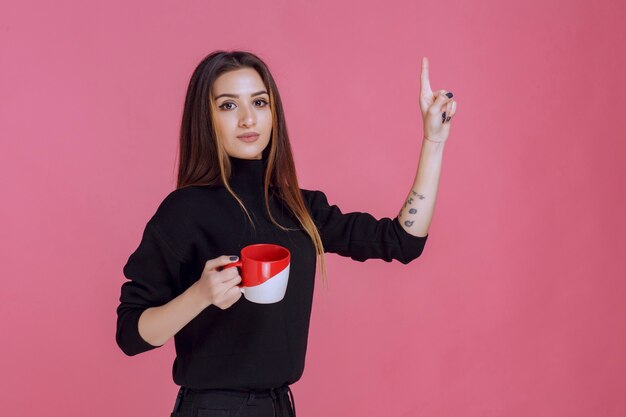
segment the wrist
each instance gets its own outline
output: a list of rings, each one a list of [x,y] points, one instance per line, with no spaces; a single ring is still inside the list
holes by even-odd
[[[445,143],[445,140],[435,140],[428,138],[425,134],[424,136],[424,140],[429,141],[427,142],[438,143]]]
[[[211,303],[205,298],[204,298],[200,292],[199,279],[189,287],[186,292],[187,292],[192,300],[194,305],[201,311],[208,307]]]
[[[446,141],[434,141],[424,136],[424,139],[422,143],[422,150],[428,153],[434,153],[432,154],[440,153],[443,151]]]

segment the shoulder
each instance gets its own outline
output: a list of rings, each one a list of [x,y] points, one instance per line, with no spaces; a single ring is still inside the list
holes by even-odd
[[[300,188],[301,193],[304,200],[311,211],[315,211],[322,208],[328,208],[329,206],[327,197],[325,193],[319,190],[314,190],[304,189]]]
[[[193,208],[200,204],[203,196],[208,190],[203,190],[203,187],[193,186],[181,188],[172,191],[163,198],[157,209],[157,213],[168,214],[173,214]]]
[[[218,210],[230,196],[223,187],[204,185],[196,185],[177,189],[171,192],[162,200],[157,209],[155,214],[157,217],[182,216],[192,217],[198,215],[206,215],[207,211]]]
[[[198,238],[198,225],[203,219],[210,218],[211,206],[211,201],[215,200],[215,190],[205,186],[189,186],[172,191],[164,197],[149,220],[147,225],[156,231],[157,235],[176,251],[181,259],[189,259],[191,255],[193,242]]]
[[[300,188],[301,193],[303,197],[307,203],[311,203],[319,201],[321,199],[326,199],[326,196],[322,191],[318,190],[312,190]]]
[[[150,221],[154,225],[158,226],[162,223],[175,218],[181,218],[184,213],[193,212],[194,208],[198,205],[199,195],[199,190],[193,188],[197,187],[185,187],[187,188],[176,189],[165,196],[159,204]]]
[[[172,191],[163,198],[153,215],[148,222],[165,234],[171,236],[184,232],[193,228],[202,216],[206,216],[211,210],[211,201],[217,209],[218,204],[215,190],[207,186],[189,186]]]

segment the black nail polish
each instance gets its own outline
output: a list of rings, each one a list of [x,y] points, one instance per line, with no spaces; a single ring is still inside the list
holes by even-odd
[[[442,118],[445,119],[446,117],[446,112],[444,111],[442,115]]]
[[[236,261],[238,258],[238,256],[230,256],[229,260],[230,259],[232,261]]]
[[[447,117],[446,121],[449,122],[451,119],[451,117]]]
[[[452,92],[448,92],[447,94],[446,92],[446,96],[449,98],[452,98],[453,97],[453,93]]]

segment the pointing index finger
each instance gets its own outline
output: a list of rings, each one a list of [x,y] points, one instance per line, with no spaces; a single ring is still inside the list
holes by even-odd
[[[424,92],[428,92],[428,93],[432,92],[429,80],[429,64],[428,60],[426,56],[424,56],[422,60],[421,75],[421,87]]]

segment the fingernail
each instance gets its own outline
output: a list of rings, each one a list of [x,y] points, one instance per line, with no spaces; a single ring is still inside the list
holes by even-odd
[[[450,121],[451,117],[447,117],[446,121],[448,121],[446,122]]]
[[[442,118],[445,119],[446,117],[446,112],[444,111],[442,115]]]
[[[232,261],[236,261],[238,258],[238,256],[230,256],[230,260]]]
[[[452,98],[453,97],[453,93],[451,92],[449,92],[445,94],[448,98]]]

